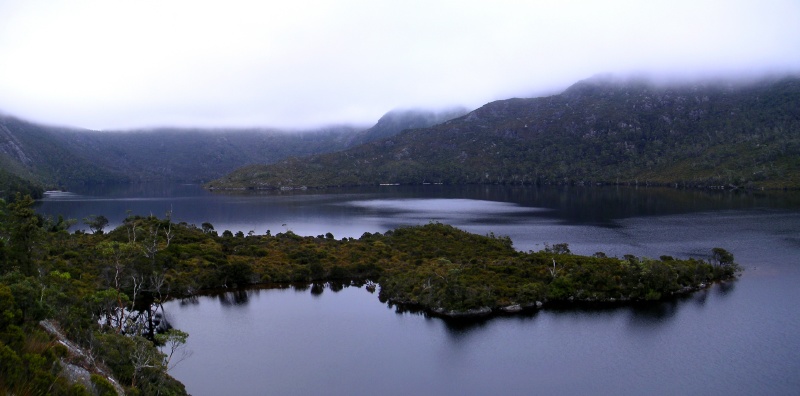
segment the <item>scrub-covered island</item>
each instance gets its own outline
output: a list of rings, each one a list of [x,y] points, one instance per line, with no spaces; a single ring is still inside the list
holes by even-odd
[[[556,306],[623,304],[662,300],[735,277],[739,270],[729,251],[710,245],[704,258],[607,257],[602,251],[586,256],[572,255],[566,242],[535,252],[517,252],[508,237],[473,235],[438,222],[341,240],[332,235],[303,236],[287,231],[258,235],[215,231],[213,224],[176,224],[165,218],[129,216],[121,226],[105,234],[109,221],[99,213],[82,219],[92,233],[69,233],[73,221],[36,216],[30,196],[42,197],[45,191],[121,183],[202,183],[210,190],[286,190],[356,186],[440,184],[444,185],[571,186],[620,185],[746,191],[799,189],[800,181],[800,75],[776,72],[772,75],[713,79],[666,79],[597,75],[550,96],[499,99],[472,110],[398,110],[387,113],[372,127],[343,124],[295,130],[267,127],[209,129],[171,127],[110,132],[37,124],[0,112],[0,394],[27,395],[186,394],[182,384],[168,376],[188,335],[164,322],[162,301],[223,288],[301,282],[337,288],[355,284],[377,291],[382,301],[448,318],[512,313]]]
[[[212,224],[191,225],[153,217],[129,216],[118,228],[106,233],[106,217],[94,215],[82,220],[93,232],[68,233],[71,220],[44,218],[33,211],[31,197],[18,196],[10,204],[3,204],[0,252],[0,388],[12,394],[106,394],[111,392],[185,394],[183,386],[167,374],[188,334],[172,328],[162,320],[161,303],[170,298],[185,297],[216,289],[280,283],[327,283],[332,288],[356,285],[379,290],[380,300],[439,316],[450,317],[512,313],[551,305],[614,304],[660,300],[702,288],[714,282],[736,278],[740,270],[730,252],[711,246],[706,259],[680,258],[608,257],[600,251],[590,256],[572,255],[567,244],[555,244],[537,252],[517,252],[508,237],[471,234],[439,222],[395,229],[382,233],[365,233],[359,238],[336,239],[335,235],[300,236],[290,231],[264,235],[224,232],[219,235]]]

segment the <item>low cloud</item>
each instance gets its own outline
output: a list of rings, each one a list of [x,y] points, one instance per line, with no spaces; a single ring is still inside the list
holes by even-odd
[[[473,108],[495,99],[551,93],[597,73],[642,74],[680,79],[754,75],[800,71],[800,3],[793,1],[628,1],[498,2],[477,4],[458,2],[382,2],[347,0],[342,1],[254,2],[137,1],[123,4],[102,1],[4,2],[0,7],[0,110],[42,122],[93,128],[112,129],[170,125],[211,127],[252,126],[299,128],[338,123],[369,124],[392,108],[465,106]]]

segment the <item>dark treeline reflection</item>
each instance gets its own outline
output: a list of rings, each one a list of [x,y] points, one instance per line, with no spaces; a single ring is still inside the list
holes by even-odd
[[[180,305],[194,305],[199,304],[200,297],[206,296],[214,298],[223,306],[228,307],[245,306],[250,303],[252,299],[263,293],[267,293],[272,290],[278,290],[291,289],[300,294],[309,294],[313,296],[321,296],[326,289],[336,293],[346,288],[351,287],[363,288],[370,293],[375,293],[374,284],[368,284],[361,281],[346,282],[340,281],[332,281],[328,282],[294,283],[283,284],[277,283],[232,289],[225,289],[213,290],[197,295],[184,298],[180,300]]]
[[[723,282],[708,290],[702,290],[689,295],[683,295],[657,302],[643,302],[636,304],[612,305],[583,303],[585,304],[552,305],[546,311],[562,315],[610,315],[628,312],[631,327],[661,326],[673,319],[680,309],[688,304],[699,306],[704,306],[710,292],[721,298],[728,296],[735,288],[736,282]],[[179,305],[196,305],[203,296],[213,297],[223,306],[227,308],[243,307],[262,294],[267,295],[270,291],[290,289],[299,294],[308,294],[315,298],[320,297],[327,290],[336,293],[346,288],[353,287],[375,294],[368,284],[361,284],[334,281],[330,282],[321,282],[265,285],[231,290],[220,290],[182,299]],[[538,310],[531,310],[518,313],[496,316],[457,318],[433,317],[421,309],[411,306],[386,303],[398,316],[411,315],[423,317],[427,320],[441,321],[452,337],[461,337],[472,331],[477,331],[492,321],[530,321],[542,313]]]
[[[635,217],[689,213],[708,211],[747,209],[756,207],[771,208],[800,208],[800,195],[796,192],[771,191],[767,192],[736,190],[689,190],[660,187],[594,186],[567,186],[565,187],[535,187],[483,188],[484,199],[517,203],[524,206],[541,207],[555,209],[555,212],[541,212],[539,216],[556,217],[567,223],[574,224],[609,224],[612,220]]]
[[[325,288],[325,284],[321,283],[313,283],[310,288],[311,294],[311,295],[316,296],[321,295],[323,292]]]
[[[74,229],[88,229],[80,220],[92,215],[102,215],[109,219],[109,228],[117,227],[130,214],[163,216],[169,212],[175,221],[198,225],[209,222],[220,233],[227,229],[233,232],[264,234],[270,229],[273,234],[290,230],[301,235],[314,236],[330,232],[336,237],[358,237],[365,232],[384,232],[402,225],[419,224],[434,220],[463,227],[497,225],[490,230],[498,233],[504,225],[553,221],[567,225],[588,225],[619,229],[619,220],[640,217],[732,210],[772,209],[793,210],[800,208],[800,193],[795,191],[689,190],[659,187],[599,186],[517,186],[483,185],[452,186],[436,185],[367,187],[285,192],[252,191],[248,192],[214,193],[204,190],[198,185],[154,184],[130,184],[124,185],[84,186],[73,190],[74,194],[52,195],[37,203],[37,211],[44,215],[79,220]],[[459,199],[464,207],[454,207],[443,200]],[[499,203],[488,209],[485,201]],[[532,243],[549,241],[540,237]]]
[[[221,304],[225,306],[238,305],[246,305],[249,301],[249,295],[250,291],[246,290],[235,290],[233,291],[219,294],[218,298]]]
[[[708,189],[682,189],[663,187],[631,186],[519,186],[481,185],[451,186],[435,185],[397,186],[369,187],[323,190],[325,194],[336,195],[390,194],[393,198],[420,199],[452,199],[461,198],[514,203],[527,207],[555,209],[551,212],[543,211],[535,215],[558,218],[568,223],[581,224],[607,223],[614,219],[645,216],[690,213],[717,210],[751,209],[755,207],[789,209],[800,208],[800,193],[793,191],[771,191]],[[234,195],[289,196],[300,197],[319,194],[313,191],[271,192],[230,192]],[[215,194],[228,194],[223,191]]]

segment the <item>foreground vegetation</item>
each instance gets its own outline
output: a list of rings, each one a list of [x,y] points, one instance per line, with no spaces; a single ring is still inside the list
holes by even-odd
[[[0,268],[0,391],[9,394],[111,394],[122,391],[133,394],[185,394],[183,386],[169,376],[168,371],[180,358],[180,348],[188,335],[161,322],[161,301],[211,289],[280,282],[315,282],[379,284],[381,300],[418,307],[432,314],[450,316],[512,312],[548,304],[585,302],[604,303],[657,300],[696,289],[710,283],[735,277],[739,269],[730,253],[720,248],[713,249],[708,260],[670,258],[608,257],[599,252],[590,257],[570,254],[568,244],[553,245],[540,252],[517,252],[508,237],[473,235],[439,222],[338,240],[331,233],[307,238],[289,232],[261,235],[225,232],[219,235],[212,224],[174,224],[167,218],[129,216],[121,226],[106,233],[103,215],[83,219],[93,232],[68,234],[70,220],[41,218],[32,211],[30,197],[16,197],[15,202],[2,207]],[[66,379],[65,368],[87,370],[87,380]],[[60,336],[71,342],[57,342]]]

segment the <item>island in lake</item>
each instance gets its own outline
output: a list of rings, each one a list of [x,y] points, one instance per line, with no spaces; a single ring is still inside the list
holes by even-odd
[[[25,389],[80,393],[88,389],[148,393],[157,390],[164,394],[183,394],[186,389],[166,373],[174,354],[189,335],[163,322],[160,306],[166,299],[195,295],[205,291],[265,284],[304,282],[327,283],[333,288],[353,284],[377,288],[382,301],[422,310],[435,316],[454,317],[511,313],[553,305],[620,304],[661,300],[700,289],[714,282],[734,279],[740,270],[732,255],[722,248],[710,249],[707,259],[662,257],[655,259],[630,256],[608,257],[600,251],[591,256],[571,255],[568,244],[555,244],[537,252],[517,252],[508,237],[471,234],[442,223],[398,228],[384,233],[365,233],[359,238],[337,238],[332,234],[302,237],[292,232],[260,235],[223,231],[220,236],[211,223],[192,225],[154,217],[130,216],[118,228],[106,233],[103,215],[83,219],[93,233],[67,233],[71,221],[36,216],[30,198],[19,196],[3,209],[3,229],[8,238],[1,247],[0,286],[0,368],[5,388],[14,392]]]

